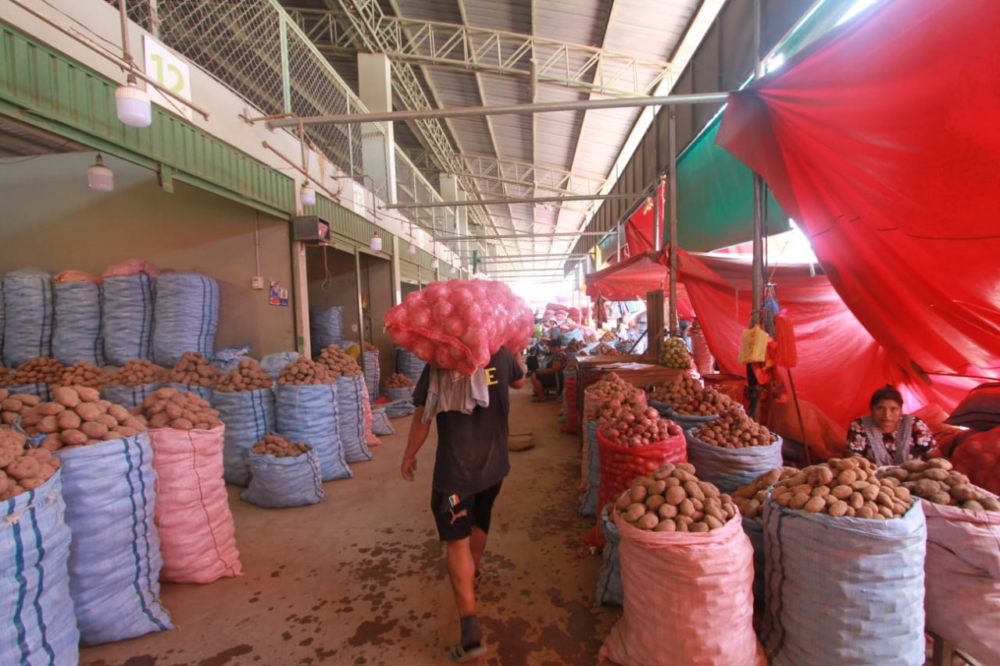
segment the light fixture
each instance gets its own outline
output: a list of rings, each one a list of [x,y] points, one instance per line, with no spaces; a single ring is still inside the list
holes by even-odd
[[[316,202],[316,195],[315,191],[308,183],[304,183],[300,191],[300,201],[303,206],[313,206]]]
[[[416,246],[411,242],[408,247],[407,249],[407,253],[411,255],[415,255],[416,253]]]
[[[152,121],[151,104],[148,94],[137,86],[136,76],[129,74],[126,85],[117,87],[115,92],[116,110],[117,117],[123,124],[134,127],[149,127]]]
[[[102,154],[98,153],[96,159],[95,164],[90,166],[87,171],[88,184],[91,189],[102,192],[111,192],[114,188],[114,175],[112,170],[103,164]]]
[[[378,252],[382,250],[382,240],[380,236],[376,232],[372,237],[370,241],[370,249],[373,251]]]
[[[436,270],[439,266],[439,260],[436,258],[432,260],[431,264],[431,268]]]

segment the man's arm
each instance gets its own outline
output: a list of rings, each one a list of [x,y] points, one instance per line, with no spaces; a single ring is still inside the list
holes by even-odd
[[[401,473],[403,478],[410,481],[414,481],[414,473],[417,467],[415,456],[427,439],[431,425],[430,421],[423,422],[424,406],[419,406],[413,415],[401,467]]]
[[[518,354],[512,354],[521,372],[521,378],[509,383],[509,388],[520,389],[525,385],[525,379],[527,372],[523,358]]]

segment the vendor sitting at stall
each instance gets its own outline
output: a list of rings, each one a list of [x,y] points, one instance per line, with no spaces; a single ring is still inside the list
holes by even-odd
[[[870,400],[870,415],[860,417],[851,423],[847,436],[847,455],[855,454],[866,457],[877,466],[896,465],[926,455],[935,445],[934,437],[929,428],[917,417],[903,413],[903,400],[899,391],[889,384],[874,392]]]
[[[569,361],[566,353],[562,351],[562,341],[558,338],[554,338],[548,343],[548,347],[550,355],[545,368],[535,371],[531,376],[531,380],[534,390],[533,401],[542,402],[546,400],[546,390],[554,390],[557,394],[562,390],[563,370]]]

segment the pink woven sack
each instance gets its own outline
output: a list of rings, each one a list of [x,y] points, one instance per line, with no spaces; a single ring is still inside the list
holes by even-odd
[[[621,535],[619,550],[624,597],[622,617],[614,626],[600,651],[600,657],[625,666],[686,665],[767,666],[766,658],[752,627],[753,604],[752,585],[754,575],[752,546],[742,528],[739,514],[720,529],[705,533],[655,532],[639,530],[615,513],[614,521]]]
[[[204,584],[225,577],[241,575],[242,568],[235,542],[235,528],[223,477],[224,425],[208,431],[162,428],[149,431],[153,452],[153,462],[157,477],[157,495],[155,519],[158,528],[163,565],[160,576],[161,581]]]
[[[109,266],[103,273],[103,277],[120,276],[132,276],[142,274],[152,277],[158,277],[160,272],[154,265],[149,262],[138,259],[130,259],[123,262]]]

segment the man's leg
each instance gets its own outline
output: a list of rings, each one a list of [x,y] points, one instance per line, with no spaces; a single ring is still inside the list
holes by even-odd
[[[470,548],[475,566],[475,571],[478,572],[480,568],[480,564],[487,542],[488,534],[478,527],[473,527],[470,539]]]
[[[474,580],[476,565],[471,546],[472,536],[447,542],[447,559],[449,576],[459,613],[461,617],[475,614],[475,603]]]
[[[462,653],[467,653],[471,650],[482,652],[482,632],[475,614],[475,600],[474,581],[477,562],[473,556],[471,534],[474,528],[474,510],[476,497],[468,498],[450,509],[445,508],[447,500],[441,493],[433,492],[432,497],[432,509],[434,510],[440,538],[447,543],[447,561],[449,577],[460,618],[461,639],[460,644]],[[452,656],[458,659],[459,653]]]

